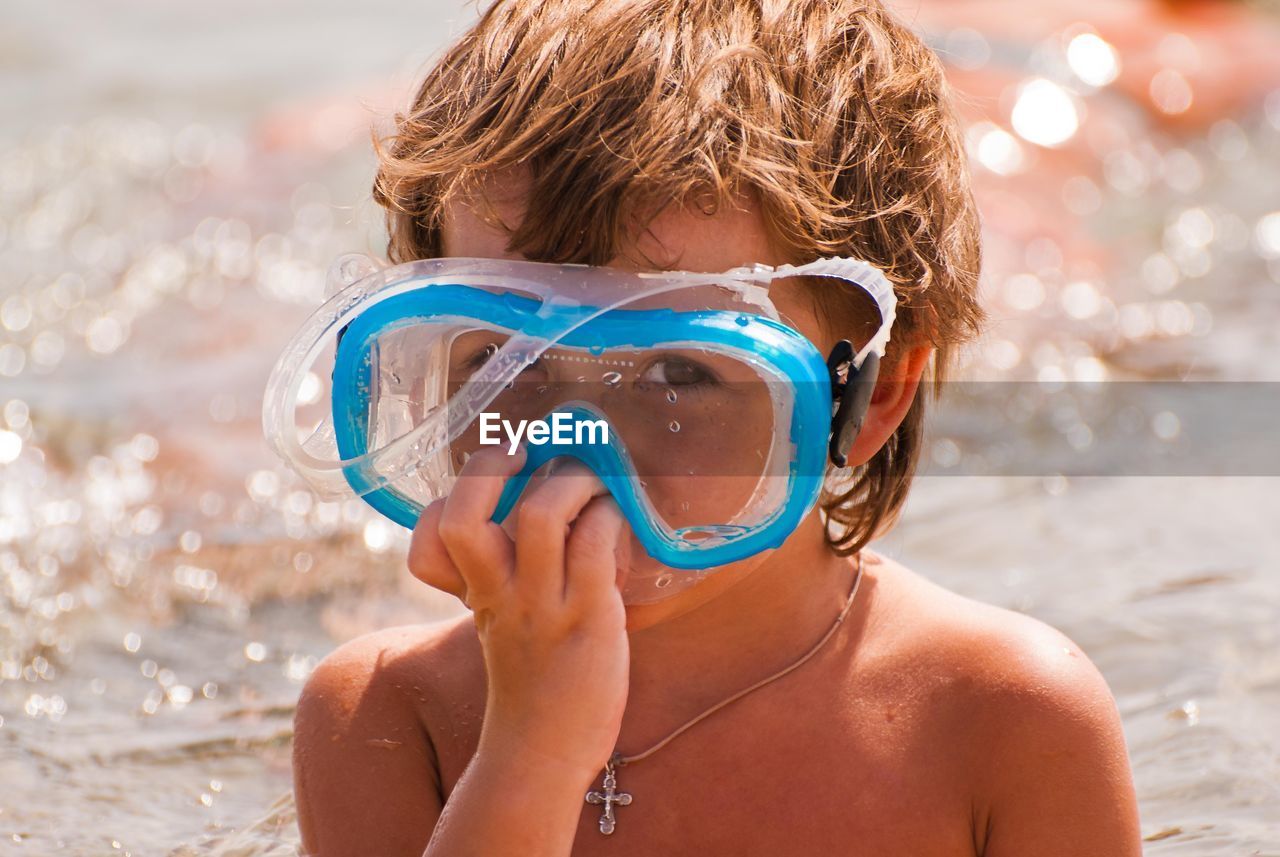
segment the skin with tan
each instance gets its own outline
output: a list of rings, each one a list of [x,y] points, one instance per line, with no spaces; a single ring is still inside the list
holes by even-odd
[[[632,547],[626,524],[589,470],[567,467],[524,494],[512,537],[488,520],[505,478],[518,470],[523,458],[490,448],[470,457],[456,491],[427,510],[415,531],[408,564],[416,578],[461,597],[475,613],[450,623],[387,629],[347,643],[321,663],[299,699],[295,743],[295,787],[306,854],[411,857],[706,854],[1051,857],[1141,854],[1135,798],[1117,711],[1101,676],[1074,643],[1033,619],[959,598],[868,550],[859,599],[833,638],[801,668],[724,708],[649,758],[620,770],[619,788],[633,795],[610,837],[598,832],[600,808],[583,803],[611,752],[640,753],[712,705],[792,663],[827,632],[850,591],[855,565],[827,549],[815,511],[779,549],[721,569],[696,585],[655,603],[624,605],[617,586]],[[714,272],[757,262],[778,264],[757,211],[747,204],[709,216],[676,207],[661,213],[611,265],[634,270],[666,268]],[[901,345],[880,381],[850,461],[864,463],[883,445],[909,409],[930,351]],[[505,235],[458,202],[445,211],[444,255],[509,258]],[[838,337],[815,317],[800,286],[781,281],[770,289],[775,306],[825,354]],[[519,217],[518,198],[495,206],[505,223]]]

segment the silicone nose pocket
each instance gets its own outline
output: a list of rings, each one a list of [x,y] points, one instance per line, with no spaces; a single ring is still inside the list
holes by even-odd
[[[568,440],[564,442],[526,443],[527,458],[523,468],[505,484],[491,521],[502,524],[526,488],[532,476],[540,467],[557,458],[569,457],[580,461],[597,475],[618,504],[625,517],[634,525],[643,514],[633,491],[629,490],[628,475],[634,472],[625,451],[612,431],[606,430],[602,440],[597,427],[600,423],[608,424],[601,412],[586,403],[567,403],[548,412],[544,418],[546,423],[558,426]],[[557,413],[568,418],[557,421]]]

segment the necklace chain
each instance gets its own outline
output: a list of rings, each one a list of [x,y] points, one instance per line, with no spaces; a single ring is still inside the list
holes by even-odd
[[[587,792],[585,799],[588,804],[603,806],[603,813],[599,821],[599,829],[602,834],[611,835],[616,829],[615,806],[628,806],[632,803],[633,795],[619,790],[616,777],[616,768],[642,760],[656,752],[682,733],[717,711],[757,689],[791,672],[807,661],[828,641],[845,619],[855,599],[863,577],[863,558],[860,551],[854,581],[847,599],[835,621],[822,638],[801,657],[790,665],[721,701],[684,724],[642,753],[627,756],[615,751],[606,763],[601,789]]]
[[[606,764],[606,769],[609,774],[617,767],[640,761],[656,752],[682,733],[719,710],[753,691],[778,679],[796,669],[816,654],[835,632],[845,619],[854,602],[863,577],[863,557],[859,551],[854,583],[843,607],[833,623],[824,636],[809,650],[792,664],[723,700],[682,725],[645,751],[634,755],[627,756],[615,751]]]

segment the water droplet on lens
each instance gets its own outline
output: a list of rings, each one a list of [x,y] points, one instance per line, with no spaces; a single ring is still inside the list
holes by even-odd
[[[603,374],[601,381],[607,386],[616,386],[622,379],[621,373],[614,371]]]
[[[750,321],[749,317],[744,315],[739,315],[735,320],[738,325],[744,327],[748,325]]]
[[[665,588],[670,585],[674,579],[674,575],[668,573],[664,573],[655,580],[655,587],[660,588]]]
[[[588,347],[589,352],[593,355],[598,356],[602,354],[604,350],[604,345],[595,344]]]
[[[668,428],[672,432],[679,432],[681,427],[679,421],[672,420],[669,424]]]
[[[549,387],[545,385],[541,385],[536,388],[536,392],[541,395],[546,393],[548,391]]]
[[[536,301],[532,304],[529,298],[508,292],[503,297],[503,303],[509,310],[522,315],[527,315],[530,311],[531,305],[536,305]]]
[[[495,354],[498,350],[498,344],[490,342],[486,345],[484,351],[486,357],[489,357]]]
[[[667,389],[666,394],[666,398],[668,402],[673,404],[677,402],[677,395],[674,389]]]

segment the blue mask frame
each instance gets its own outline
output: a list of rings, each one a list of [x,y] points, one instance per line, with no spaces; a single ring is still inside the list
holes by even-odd
[[[597,474],[616,502],[643,548],[656,560],[674,569],[704,569],[735,562],[781,545],[816,504],[821,488],[832,424],[833,376],[826,360],[808,339],[794,329],[766,317],[730,311],[627,310],[580,306],[541,306],[535,300],[508,293],[500,294],[461,284],[436,284],[386,298],[352,320],[337,345],[332,390],[335,441],[343,459],[354,459],[368,452],[372,361],[371,346],[378,336],[421,322],[447,322],[538,335],[538,326],[561,331],[579,319],[589,320],[555,340],[555,346],[578,348],[660,347],[698,343],[738,352],[766,363],[795,386],[788,438],[792,449],[785,500],[761,522],[751,526],[694,527],[673,531],[661,523],[643,491],[624,447],[612,431],[607,444],[528,444],[526,465],[506,485],[492,519],[503,522],[535,471],[553,458],[567,457],[579,460]],[[373,488],[348,471],[345,475],[352,489],[379,513],[407,528],[413,528],[423,510],[420,505],[387,487]],[[603,418],[587,403],[569,403],[556,409],[576,420]],[[697,541],[685,538],[688,530],[699,530]]]

